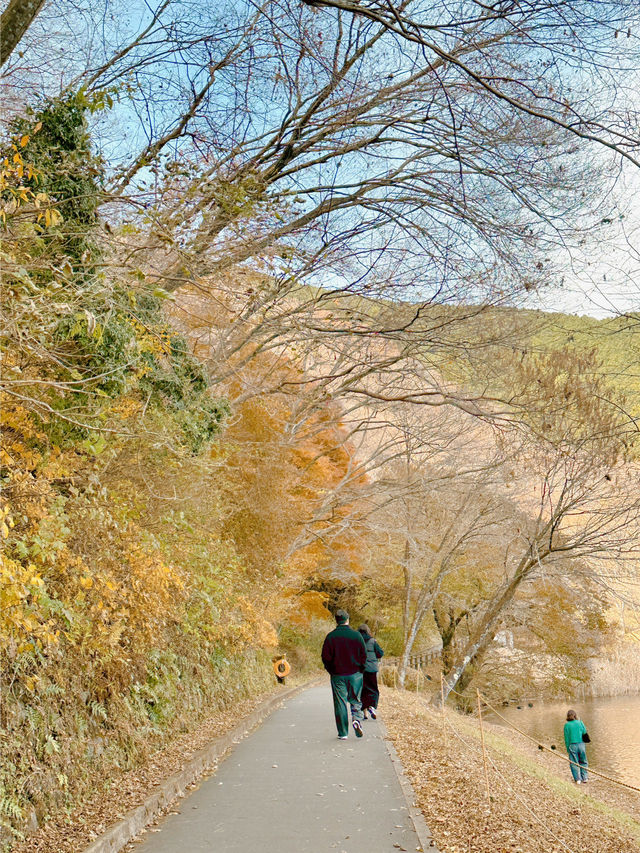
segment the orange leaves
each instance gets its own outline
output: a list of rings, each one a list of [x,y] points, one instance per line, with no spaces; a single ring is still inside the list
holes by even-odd
[[[329,597],[325,592],[313,591],[306,591],[300,594],[291,594],[290,599],[290,609],[287,620],[297,627],[303,630],[307,630],[314,618],[324,620],[330,618],[330,614],[325,605]]]
[[[138,416],[143,409],[143,403],[134,397],[125,395],[114,403],[111,407],[110,411],[113,416],[123,421]]]
[[[271,648],[277,645],[278,641],[277,635],[272,624],[256,608],[253,603],[249,601],[245,598],[241,597],[238,602],[238,608],[243,617],[243,624],[249,641],[246,645],[256,645],[261,648]]]
[[[3,395],[0,399],[0,426],[8,428],[21,435],[24,439],[45,440],[46,436],[42,431],[38,429],[33,419],[27,409],[23,406],[14,402],[7,395]]]
[[[117,683],[127,684],[138,672],[149,650],[162,643],[168,629],[181,621],[184,614],[185,584],[182,575],[163,560],[152,539],[128,520],[115,520],[105,493],[91,490],[84,496],[74,483],[86,484],[94,467],[84,454],[50,443],[23,408],[10,403],[2,409],[3,451],[2,463],[12,502],[0,509],[0,534],[6,539],[7,553],[0,569],[0,671],[32,649],[64,651],[64,672],[90,665],[93,670],[104,668]],[[36,681],[25,684],[26,690],[36,689]]]

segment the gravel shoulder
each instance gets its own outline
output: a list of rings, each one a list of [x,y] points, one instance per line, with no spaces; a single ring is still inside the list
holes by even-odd
[[[387,688],[382,693],[381,708],[386,726],[416,793],[416,804],[421,810],[441,853],[640,853],[640,795],[592,776],[588,786],[578,787],[570,782],[568,765],[552,754],[538,751],[535,744],[516,732],[485,723],[485,738],[488,761],[487,772],[491,801],[487,796],[478,720],[448,710],[445,742],[441,714],[433,712],[421,696]]]

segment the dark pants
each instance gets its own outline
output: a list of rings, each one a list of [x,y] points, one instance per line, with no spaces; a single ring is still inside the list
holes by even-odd
[[[362,673],[357,673],[350,675],[331,675],[331,683],[334,706],[334,713],[338,734],[341,738],[348,734],[349,722],[349,706],[351,710],[352,719],[362,721],[363,717],[362,708],[360,697],[362,689]]]
[[[364,672],[363,677],[363,686],[361,699],[363,708],[377,708],[379,699],[379,692],[376,672]]]

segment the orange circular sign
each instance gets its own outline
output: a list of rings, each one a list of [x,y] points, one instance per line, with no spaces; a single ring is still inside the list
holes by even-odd
[[[277,677],[284,678],[289,674],[291,670],[290,664],[283,658],[278,660],[274,662],[273,667],[275,673]]]

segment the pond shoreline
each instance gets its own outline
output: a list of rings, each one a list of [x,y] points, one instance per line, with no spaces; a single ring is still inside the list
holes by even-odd
[[[624,781],[640,786],[640,727],[636,724],[640,717],[640,694],[610,696],[581,700],[573,699],[568,702],[521,703],[520,705],[496,708],[502,719],[492,712],[487,712],[487,720],[502,728],[515,726],[546,747],[555,746],[564,753],[563,729],[567,708],[573,708],[585,723],[590,734],[592,742],[587,749],[590,763],[602,772]]]
[[[527,853],[566,853],[567,848],[585,853],[640,853],[640,796],[633,791],[594,777],[588,786],[579,787],[572,783],[567,764],[557,753],[539,751],[534,743],[517,732],[489,722],[484,724],[487,770],[485,777],[479,724],[476,718],[447,709],[443,724],[443,715],[433,710],[422,696],[398,690],[384,689],[380,707],[385,723],[416,792],[416,799],[441,853],[494,853],[505,850]]]

